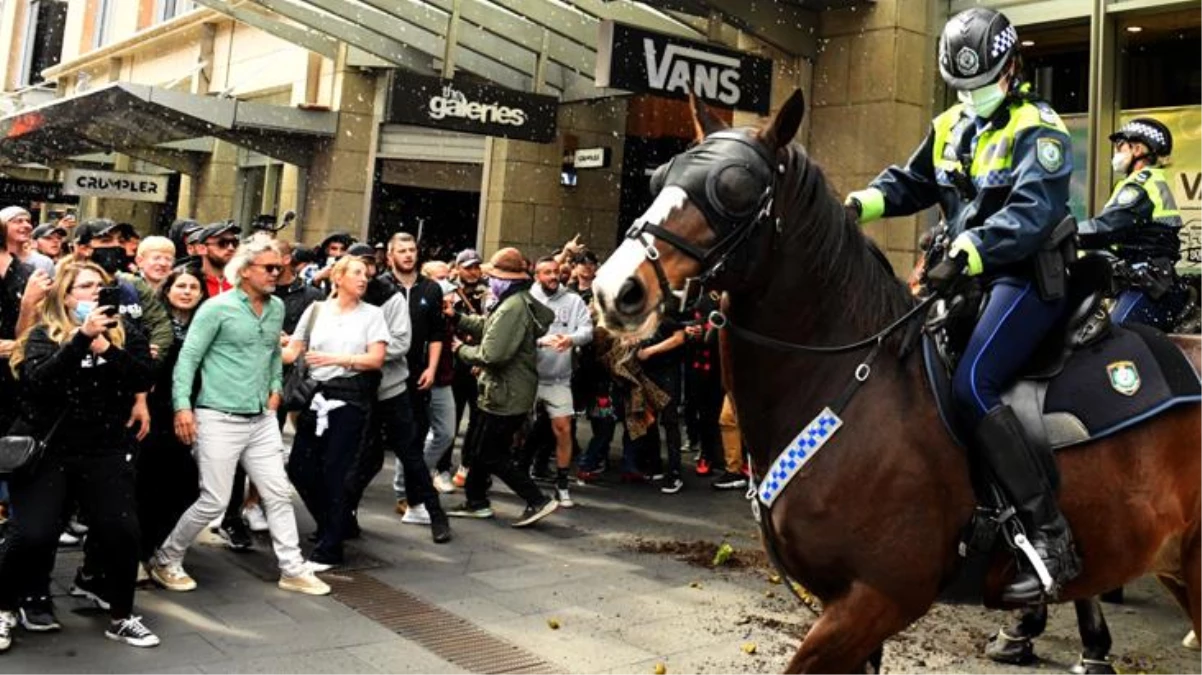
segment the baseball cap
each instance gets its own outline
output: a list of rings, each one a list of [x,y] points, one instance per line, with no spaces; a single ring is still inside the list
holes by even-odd
[[[50,235],[56,233],[63,237],[67,236],[68,232],[66,228],[60,226],[55,223],[48,223],[39,226],[32,231],[32,238],[36,240]]]
[[[187,239],[188,243],[197,244],[227,233],[241,234],[241,229],[233,219],[221,222],[213,223],[193,232]]]
[[[468,267],[480,265],[483,261],[479,253],[474,249],[465,249],[459,253],[456,257],[455,263],[457,267]]]
[[[356,243],[347,248],[346,255],[354,257],[363,258],[367,258],[374,262],[376,255],[376,249],[366,243]]]
[[[106,236],[115,230],[128,235],[137,234],[129,223],[119,223],[107,218],[88,219],[75,229],[76,243],[88,245],[94,238]]]

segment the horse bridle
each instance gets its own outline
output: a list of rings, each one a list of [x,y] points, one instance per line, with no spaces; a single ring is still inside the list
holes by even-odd
[[[646,260],[651,264],[657,278],[665,307],[669,297],[679,297],[679,311],[683,311],[693,294],[694,288],[699,294],[707,283],[722,271],[731,257],[749,241],[761,224],[771,220],[779,227],[779,218],[774,216],[775,175],[784,174],[784,165],[779,165],[775,172],[763,168],[772,164],[763,146],[748,140],[741,132],[723,131],[709,135],[700,147],[713,143],[733,142],[744,157],[724,161],[707,171],[703,196],[696,185],[665,183],[672,175],[677,161],[689,153],[673,159],[658,170],[651,180],[656,192],[669,185],[681,187],[705,214],[708,222],[718,235],[718,241],[708,248],[701,247],[656,223],[639,218],[627,232],[625,238],[633,240],[643,247]],[[717,198],[715,183],[720,179],[716,175],[729,168],[739,168],[753,175],[759,173],[765,185],[754,207],[748,212],[754,214],[750,221],[744,222],[726,211]],[[686,279],[684,288],[678,291],[671,287],[655,244],[655,239],[664,241],[701,265],[701,273]],[[689,179],[687,168],[677,171],[685,181]],[[758,167],[747,161],[754,156],[763,163]]]

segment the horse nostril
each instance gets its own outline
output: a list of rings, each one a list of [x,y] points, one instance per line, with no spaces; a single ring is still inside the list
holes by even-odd
[[[646,294],[642,284],[634,278],[625,281],[622,285],[616,297],[616,305],[619,310],[626,314],[636,314],[642,311],[646,298]]]

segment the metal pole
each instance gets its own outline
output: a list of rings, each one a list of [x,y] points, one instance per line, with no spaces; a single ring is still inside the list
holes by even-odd
[[[442,70],[442,77],[445,79],[453,79],[455,68],[455,53],[457,45],[457,36],[460,19],[461,5],[461,0],[453,0],[451,14],[448,20]]]

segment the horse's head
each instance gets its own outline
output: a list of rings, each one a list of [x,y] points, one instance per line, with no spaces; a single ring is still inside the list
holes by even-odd
[[[720,289],[732,282],[719,277],[731,257],[773,218],[773,195],[785,168],[779,154],[797,132],[804,114],[804,97],[798,89],[766,127],[730,129],[711,114],[705,106],[694,99],[693,112],[698,144],[658,168],[651,178],[651,189],[656,198],[648,209],[630,228],[623,243],[600,269],[593,286],[603,322],[611,331],[643,333],[651,330],[668,302],[686,302],[693,286],[705,285]]]

